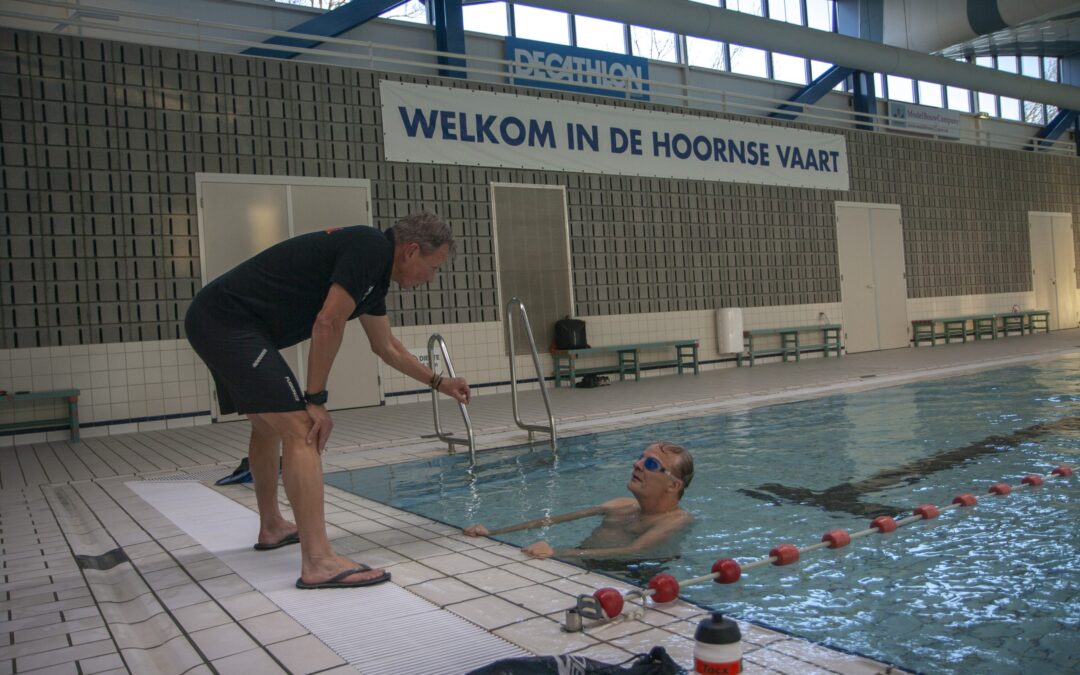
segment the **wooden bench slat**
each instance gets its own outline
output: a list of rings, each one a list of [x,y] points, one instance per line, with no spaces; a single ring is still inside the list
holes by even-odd
[[[606,345],[577,349],[557,349],[552,351],[555,387],[560,387],[564,378],[573,386],[575,378],[580,375],[608,373],[618,373],[621,380],[625,380],[626,375],[632,373],[636,381],[640,380],[640,370],[657,367],[677,367],[680,374],[687,368],[692,368],[695,374],[699,373],[698,349],[699,339],[683,339],[656,342]],[[603,354],[616,354],[616,363],[608,365],[577,367],[577,360],[582,357],[594,356]],[[649,361],[641,361],[641,352],[675,348],[675,358]]]
[[[63,423],[69,427],[71,441],[79,442],[78,398],[80,393],[80,389],[61,389],[59,390],[8,392],[0,394],[0,402],[35,401],[58,399],[66,400],[68,411],[68,416],[64,417],[41,419],[34,419],[0,424],[0,430],[31,429],[40,428]]]

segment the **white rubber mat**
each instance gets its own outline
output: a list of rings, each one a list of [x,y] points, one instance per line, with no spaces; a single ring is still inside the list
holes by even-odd
[[[265,552],[253,552],[250,540],[258,528],[258,514],[196,482],[166,482],[130,481],[127,486],[280,607],[364,675],[399,675],[406,673],[462,674],[501,658],[529,655],[523,650],[390,582],[369,588],[307,591],[293,587],[301,566],[298,546]]]

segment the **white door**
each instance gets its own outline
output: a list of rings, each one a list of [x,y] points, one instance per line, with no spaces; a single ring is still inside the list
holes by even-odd
[[[1076,267],[1071,213],[1056,213],[1029,212],[1029,224],[1033,279],[1036,309],[1050,310],[1049,326],[1053,329],[1076,327],[1080,318],[1078,311]]]
[[[199,208],[200,246],[204,284],[266,248],[291,236],[328,228],[371,223],[369,181],[212,174],[195,174]],[[359,322],[349,322],[328,383],[331,398],[328,406],[331,410],[382,404],[379,376],[379,360],[372,352]],[[280,352],[302,384],[306,380],[306,342]],[[212,395],[212,414],[219,421],[234,420],[240,416],[220,416],[216,398]]]
[[[845,349],[849,353],[904,347],[908,345],[907,293],[900,210],[898,206],[883,204],[860,204],[837,202],[836,207],[838,254],[841,277],[841,291]]]
[[[345,335],[328,380],[327,389],[330,393],[330,399],[327,406],[330,410],[381,405],[382,399],[379,378],[380,361],[371,349],[359,320],[347,322]],[[369,212],[369,195],[366,186],[289,185],[293,230],[293,236],[329,228],[372,223]],[[306,373],[309,340],[297,345],[302,372]],[[304,374],[297,373],[303,383]]]

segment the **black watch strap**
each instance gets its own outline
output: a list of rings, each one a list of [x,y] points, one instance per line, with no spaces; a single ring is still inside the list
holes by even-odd
[[[328,390],[324,390],[319,392],[305,392],[304,399],[306,403],[317,405],[325,405],[328,400]]]

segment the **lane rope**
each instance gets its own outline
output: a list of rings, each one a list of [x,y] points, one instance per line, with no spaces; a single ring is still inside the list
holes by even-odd
[[[898,519],[883,515],[873,519],[868,528],[852,532],[841,529],[830,530],[823,535],[820,542],[800,549],[789,542],[772,547],[767,556],[742,565],[732,558],[717,559],[708,574],[679,581],[673,575],[662,573],[652,576],[645,589],[632,589],[624,594],[612,587],[600,588],[592,594],[579,594],[575,607],[567,609],[563,629],[569,632],[584,631],[586,627],[582,618],[598,622],[588,627],[597,627],[620,620],[640,618],[647,608],[645,600],[651,597],[654,603],[661,604],[674,601],[678,596],[681,587],[712,581],[722,584],[736,583],[744,572],[769,564],[783,566],[797,562],[803,554],[826,548],[836,549],[845,547],[855,540],[874,534],[885,534],[919,521],[938,518],[941,514],[958,508],[975,506],[978,500],[972,493],[958,494],[947,506],[924,504],[914,509],[911,515]],[[1074,475],[1073,467],[1061,464],[1048,475],[1029,474],[1021,480],[1016,489],[1039,487],[1048,481],[1065,479]],[[1010,495],[1015,487],[1003,481],[990,486],[987,494],[1002,497]],[[628,604],[633,608],[623,614]]]

